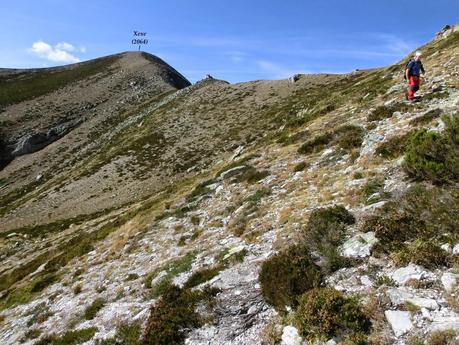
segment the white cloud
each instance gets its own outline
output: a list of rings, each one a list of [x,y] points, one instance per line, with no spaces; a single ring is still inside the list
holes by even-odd
[[[85,52],[86,54],[87,48],[85,46],[81,46],[80,48],[80,52],[84,54]]]
[[[58,43],[55,47],[55,49],[63,50],[65,51],[72,52],[76,49],[75,48],[72,44],[65,42],[60,42],[62,43]]]
[[[53,47],[49,44],[43,41],[38,41],[33,43],[32,47],[28,51],[40,57],[54,62],[73,63],[80,62],[80,59],[68,52],[76,49],[71,44],[64,42],[59,43]]]

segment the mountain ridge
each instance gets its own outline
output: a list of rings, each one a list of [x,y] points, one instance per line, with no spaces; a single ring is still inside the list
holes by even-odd
[[[393,66],[341,75],[299,75],[296,80],[262,81],[235,84],[209,79],[179,90],[168,88],[158,93],[127,88],[120,93],[141,101],[133,107],[127,102],[114,105],[121,111],[87,130],[88,140],[79,145],[80,134],[71,132],[33,154],[19,156],[0,172],[1,258],[0,275],[1,341],[11,345],[21,339],[33,344],[36,338],[58,341],[65,335],[88,332],[88,343],[123,340],[124,324],[143,330],[136,335],[144,343],[158,344],[166,339],[179,339],[190,344],[275,344],[288,337],[313,339],[298,318],[314,323],[314,315],[301,314],[314,294],[301,295],[301,307],[278,308],[292,297],[282,295],[292,276],[281,276],[272,287],[258,274],[271,263],[287,261],[292,271],[296,262],[305,262],[322,275],[318,292],[330,293],[337,301],[346,301],[343,296],[359,296],[373,328],[365,334],[346,327],[344,333],[325,334],[323,339],[349,343],[353,338],[381,344],[399,344],[459,324],[459,317],[454,310],[454,290],[459,278],[454,268],[457,237],[452,229],[457,222],[454,168],[448,165],[441,183],[431,181],[432,173],[419,166],[409,171],[404,165],[417,157],[410,142],[416,139],[420,150],[426,138],[435,137],[454,160],[455,145],[445,137],[454,127],[459,100],[458,33],[453,30],[421,47],[427,72],[419,103],[407,104],[403,98],[403,66],[408,57]],[[192,325],[176,323],[183,316],[170,295],[185,303]],[[323,211],[346,218],[345,224],[320,222]],[[291,246],[305,244],[308,258],[301,257]],[[75,150],[58,151],[64,145],[76,143]],[[26,333],[23,326],[29,323],[35,334]],[[341,232],[319,236],[335,228]],[[172,324],[171,334],[161,325]]]

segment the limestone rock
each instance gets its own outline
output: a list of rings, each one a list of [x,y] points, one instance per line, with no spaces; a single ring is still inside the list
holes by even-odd
[[[444,288],[447,292],[451,292],[457,285],[457,280],[459,276],[459,274],[455,274],[450,272],[446,272],[442,275],[441,280],[442,284]]]
[[[437,302],[433,299],[420,297],[409,291],[402,289],[393,288],[388,290],[387,294],[393,304],[398,305],[408,302],[417,306],[421,308],[425,308],[431,310],[435,310],[439,307]]]
[[[404,285],[408,280],[415,279],[420,280],[424,278],[428,278],[433,276],[432,273],[425,270],[420,266],[413,264],[409,264],[408,266],[400,268],[393,272],[391,278],[399,285]]]
[[[452,330],[459,331],[459,317],[457,316],[447,316],[443,317],[438,317],[434,319],[431,325],[431,331],[437,331]]]
[[[291,326],[287,326],[283,328],[282,339],[281,345],[299,345],[302,343],[302,339],[299,335],[298,331],[295,327]]]
[[[368,233],[363,233],[356,235],[344,243],[341,248],[342,255],[349,258],[361,258],[369,256],[373,247],[379,241],[375,236],[375,232],[366,232]]]
[[[242,166],[237,166],[221,173],[220,177],[223,179],[225,179],[229,178],[238,174],[248,168],[244,165],[240,165]]]
[[[413,325],[410,319],[410,313],[406,311],[400,311],[386,310],[385,315],[394,333],[397,337],[402,336],[413,328]]]

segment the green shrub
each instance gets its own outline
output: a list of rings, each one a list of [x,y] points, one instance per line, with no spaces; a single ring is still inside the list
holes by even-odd
[[[442,114],[442,110],[438,108],[430,110],[421,116],[415,118],[410,121],[410,125],[414,126],[419,125],[423,125],[428,123],[437,118]]]
[[[290,145],[295,143],[299,141],[300,140],[306,140],[309,135],[309,131],[306,130],[295,133],[291,135],[290,136],[289,131],[286,130],[281,133],[280,133],[279,137],[276,141],[276,142],[281,144],[284,146]],[[287,126],[289,125],[288,123]]]
[[[337,129],[334,133],[335,137],[335,141],[336,141],[339,147],[345,150],[349,150],[355,148],[360,147],[363,141],[364,131],[362,127],[353,125],[346,125]]]
[[[53,315],[53,314],[50,310],[49,306],[45,303],[44,302],[35,306],[31,311],[26,314],[31,315],[31,317],[27,322],[27,327],[31,327],[33,325],[37,323],[42,323],[46,321],[49,317]]]
[[[303,171],[308,165],[305,161],[301,162],[295,165],[295,166],[293,170],[295,172]]]
[[[336,145],[345,150],[349,150],[361,146],[363,139],[364,131],[362,127],[353,125],[345,125],[338,128],[332,132],[326,132],[315,137],[307,141],[298,148],[298,153],[303,154],[308,154],[318,152],[320,151],[329,145],[331,146]]]
[[[83,343],[89,341],[93,337],[97,330],[96,326],[88,328],[72,331],[68,331],[63,334],[64,335],[58,336],[54,334],[46,336],[38,341],[35,345],[75,345]]]
[[[428,269],[435,269],[441,267],[449,266],[450,262],[450,257],[441,247],[432,241],[428,240],[418,239],[391,255],[397,265],[402,266],[409,264],[411,262],[422,266]]]
[[[372,111],[367,117],[367,121],[376,121],[392,117],[394,110],[390,107],[382,105],[383,106],[379,106]]]
[[[201,196],[202,196],[211,192],[211,190],[208,186],[216,182],[212,179],[200,183],[196,186],[194,188],[190,194],[186,197],[187,201],[190,202]]]
[[[81,293],[82,289],[82,285],[80,284],[78,284],[74,286],[73,291],[76,296],[78,294]]]
[[[384,181],[378,177],[374,179],[368,180],[366,184],[361,187],[360,193],[362,198],[362,202],[366,204],[372,204],[378,202],[383,199],[387,198],[389,195],[389,193],[383,191]]]
[[[452,119],[445,117],[446,126],[445,132],[441,134],[423,129],[415,133],[410,139],[405,154],[405,161],[404,168],[408,175],[418,180],[427,180],[437,184],[459,181],[459,116],[457,113]]]
[[[21,343],[25,342],[29,339],[37,339],[41,334],[41,330],[37,329],[29,329],[24,335],[24,336],[20,341]]]
[[[218,265],[213,267],[207,268],[203,268],[196,271],[190,276],[184,285],[184,288],[191,288],[201,284],[211,279],[219,274],[219,273],[223,268],[223,266]]]
[[[135,280],[139,278],[139,275],[136,273],[129,273],[125,280],[126,281],[130,281]]]
[[[187,254],[179,258],[172,260],[166,264],[161,268],[155,270],[146,276],[145,285],[146,289],[151,289],[150,294],[150,298],[156,298],[160,296],[167,288],[171,283],[173,278],[179,274],[190,270],[193,261],[196,254],[195,252],[188,252]],[[166,275],[161,278],[154,286],[151,285],[151,281],[156,274],[161,271],[165,271]]]
[[[346,336],[343,340],[342,345],[369,345],[374,343],[370,342],[366,334],[359,332],[355,333],[353,333]]]
[[[213,298],[219,290],[215,289],[209,289],[202,291],[192,291],[188,289],[181,289],[176,286],[172,285],[167,288],[159,301],[151,307],[150,314],[147,322],[144,336],[141,343],[145,345],[169,345],[182,344],[187,332],[192,328],[198,327],[203,323],[199,315],[195,310],[195,308],[198,302],[207,302]]]
[[[357,299],[353,297],[346,297],[338,291],[330,288],[318,288],[307,292],[300,297],[298,309],[295,313],[295,320],[296,326],[304,337],[309,340],[326,340],[335,336],[342,336],[350,333],[361,332],[365,333],[369,331],[371,327],[371,323],[369,319],[363,312]]]
[[[101,298],[97,298],[87,307],[86,308],[84,312],[84,316],[86,320],[90,320],[94,318],[99,311],[104,307],[106,303],[105,299]]]
[[[115,335],[113,338],[109,339],[102,340],[98,345],[119,345],[117,344],[126,345],[139,345],[139,341],[141,333],[141,326],[139,322],[134,322],[132,323],[123,323],[117,326],[117,330]]]
[[[46,288],[48,286],[57,281],[58,276],[54,273],[48,273],[43,276],[39,277],[33,284],[31,288],[31,292],[34,293],[39,292]]]
[[[245,181],[249,183],[254,183],[270,175],[269,171],[265,170],[260,171],[255,168],[251,166],[250,166],[245,170],[239,174],[235,176],[236,181],[241,182]]]
[[[355,223],[355,219],[342,205],[338,205],[330,207],[315,209],[311,214],[308,223],[301,233],[302,239],[311,251],[317,251],[325,259],[325,263],[324,267],[327,272],[333,271],[347,265],[347,260],[341,257],[338,252],[337,247],[343,242],[345,233],[345,226]]]
[[[455,243],[458,239],[457,229],[459,225],[459,195],[450,192],[442,188],[420,184],[415,184],[404,193],[392,201],[388,202],[374,215],[367,218],[363,225],[364,231],[374,231],[379,241],[376,251],[388,253],[394,253],[394,258],[401,263],[407,262],[412,254],[414,260],[420,264],[429,266],[449,264],[442,253],[446,254],[438,249],[438,243],[450,242]],[[427,258],[432,262],[427,262],[423,257]]]
[[[397,103],[386,106],[385,105],[379,106],[374,110],[367,116],[367,121],[377,121],[392,117],[393,113],[397,111],[406,111],[409,107],[410,106],[403,103]]]
[[[244,261],[244,259],[248,252],[245,248],[236,252],[231,255],[227,256],[230,252],[230,248],[226,248],[221,251],[215,256],[215,261],[219,264],[225,266],[223,267],[228,267],[233,264],[238,263],[240,263]]]
[[[410,139],[414,132],[411,131],[405,134],[393,137],[383,142],[376,148],[375,153],[376,154],[385,158],[396,158],[403,154],[406,148],[407,143],[409,139]]]
[[[327,132],[325,133],[317,136],[307,141],[299,147],[298,152],[298,153],[303,154],[308,154],[320,151],[324,148],[332,141],[333,137],[331,133]]]
[[[386,286],[395,286],[395,283],[393,279],[386,275],[381,275],[383,276],[380,276],[375,280],[374,285],[375,287]]]
[[[425,101],[435,99],[443,99],[448,97],[449,95],[448,91],[445,91],[441,92],[433,92],[423,96],[423,100]]]
[[[308,290],[318,286],[321,279],[321,275],[319,267],[313,263],[313,262],[304,246],[293,246],[288,249],[266,260],[262,265],[259,276],[263,296],[267,303],[273,306],[280,311],[285,311],[285,306],[296,306],[297,302],[297,297]]]

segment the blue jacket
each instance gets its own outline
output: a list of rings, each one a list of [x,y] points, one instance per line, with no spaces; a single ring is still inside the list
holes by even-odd
[[[421,72],[424,73],[424,69],[421,61],[417,61],[413,59],[411,60],[410,60],[406,67],[408,70],[409,68],[409,75],[412,76],[417,76],[419,77]]]

